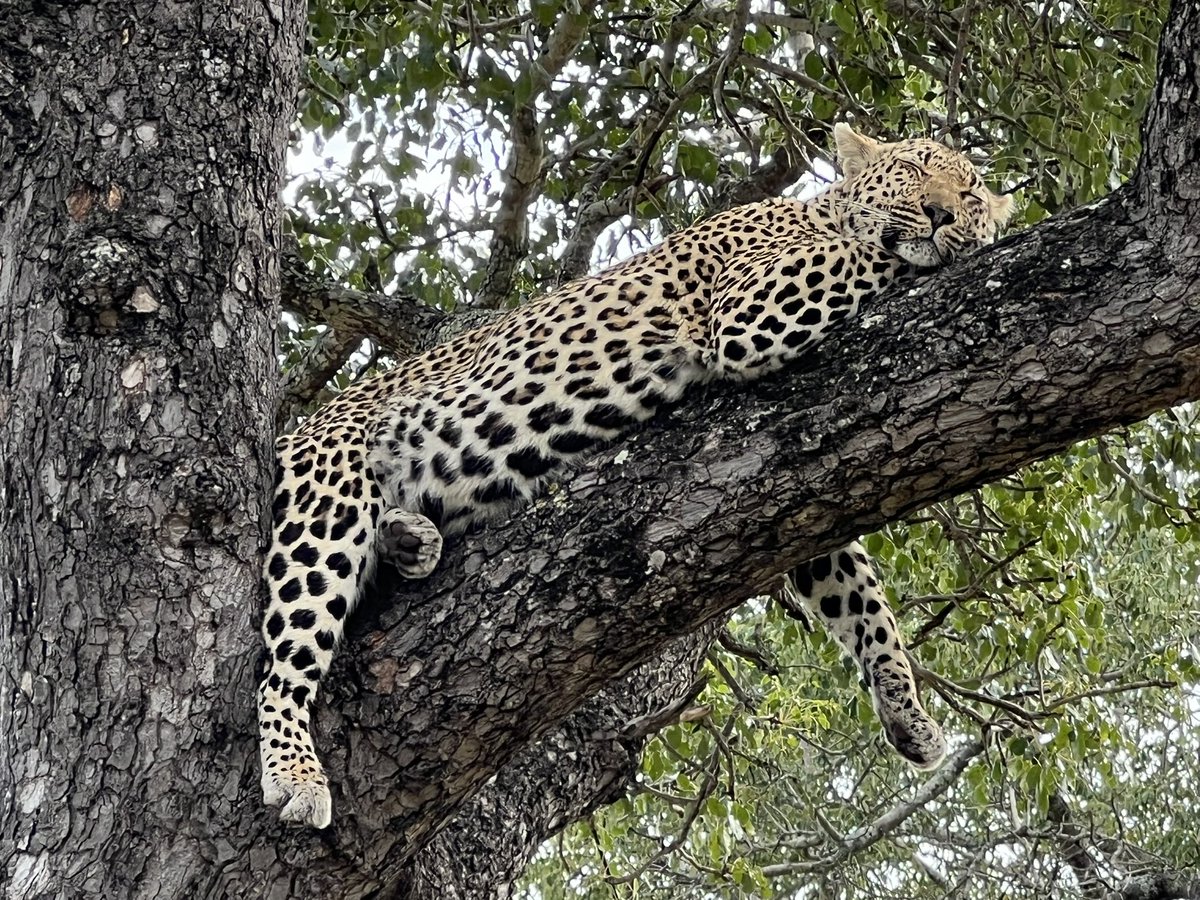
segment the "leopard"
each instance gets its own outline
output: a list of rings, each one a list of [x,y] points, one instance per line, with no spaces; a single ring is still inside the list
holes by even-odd
[[[440,562],[444,541],[511,514],[591,452],[646,422],[699,385],[716,380],[749,381],[779,370],[812,352],[829,330],[897,280],[949,263],[994,241],[1012,213],[1012,197],[991,191],[969,157],[927,137],[885,142],[838,123],[831,136],[842,178],[808,200],[775,197],[720,212],[595,275],[575,280],[377,375],[359,380],[277,441],[277,473],[270,544],[264,564],[267,601],[261,624],[267,659],[258,693],[262,793],[284,822],[322,829],[332,824],[332,795],[311,734],[315,695],[345,631],[346,622],[380,562],[387,561],[406,579],[426,578]],[[937,768],[947,751],[943,731],[924,706],[900,630],[873,562],[859,541],[790,569],[793,594],[856,664],[885,737],[897,754],[921,771]]]

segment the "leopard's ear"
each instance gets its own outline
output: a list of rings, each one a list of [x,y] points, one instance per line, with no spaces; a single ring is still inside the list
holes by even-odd
[[[1014,202],[1011,196],[1007,194],[999,195],[988,190],[988,197],[991,216],[998,229],[1004,227],[1014,211]]]
[[[883,144],[871,138],[858,134],[846,123],[837,123],[833,129],[833,139],[837,151],[838,163],[848,181],[852,179],[868,165],[881,155]]]

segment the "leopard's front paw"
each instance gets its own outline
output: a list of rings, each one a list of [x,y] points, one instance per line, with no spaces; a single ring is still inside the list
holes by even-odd
[[[283,807],[280,814],[282,820],[320,828],[327,828],[331,821],[332,802],[327,779],[316,754],[309,726],[309,713],[307,708],[296,706],[293,693],[284,698],[279,690],[271,688],[271,676],[260,686],[259,705],[261,784],[265,805]]]
[[[946,754],[946,742],[940,726],[923,708],[910,670],[907,665],[893,662],[891,666],[880,666],[874,673],[872,693],[875,709],[888,741],[899,754],[914,768],[923,771],[930,771],[939,767]]]
[[[380,519],[377,535],[378,547],[382,556],[392,562],[402,576],[411,579],[424,578],[434,571],[440,559],[443,543],[442,535],[431,520],[420,514],[393,507],[385,512]]]

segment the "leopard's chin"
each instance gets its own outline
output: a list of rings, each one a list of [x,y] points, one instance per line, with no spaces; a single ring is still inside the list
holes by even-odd
[[[916,239],[898,241],[892,252],[909,263],[919,268],[928,269],[941,267],[950,261],[950,256],[942,252],[931,239]]]

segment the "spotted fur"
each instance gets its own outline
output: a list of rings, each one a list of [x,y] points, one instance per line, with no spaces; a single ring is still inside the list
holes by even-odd
[[[600,274],[580,280],[348,390],[279,442],[273,540],[264,565],[270,599],[262,627],[271,662],[260,689],[262,785],[267,804],[284,804],[281,818],[324,828],[331,820],[330,792],[313,744],[309,722],[314,694],[378,558],[389,558],[408,578],[427,576],[438,563],[442,538],[510,512],[571,462],[680,398],[689,387],[713,378],[750,379],[779,368],[816,344],[831,325],[855,313],[861,303],[913,268],[940,265],[989,242],[1009,214],[1010,200],[991,194],[967,159],[927,139],[883,145],[840,125],[833,131],[845,179],[809,203],[776,199],[731,210],[670,236],[662,244]],[[922,707],[895,622],[864,551],[857,545],[798,567],[792,579],[810,609],[860,664],[889,742],[917,767],[934,767],[944,754],[943,735]]]

